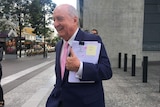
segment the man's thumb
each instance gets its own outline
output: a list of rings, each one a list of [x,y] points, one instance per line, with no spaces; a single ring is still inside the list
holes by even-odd
[[[75,54],[72,48],[70,48],[70,55],[71,57],[75,56]]]

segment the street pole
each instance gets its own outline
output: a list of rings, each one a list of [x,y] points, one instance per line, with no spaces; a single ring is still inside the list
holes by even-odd
[[[45,38],[46,28],[45,30],[46,26],[45,19],[46,21],[45,16],[45,3],[47,0],[46,1],[42,0],[40,0],[41,4],[43,8],[42,9],[44,17],[42,18],[44,18],[43,23],[43,27],[44,27],[43,31],[44,39],[44,48],[43,57],[46,58],[47,58],[47,54],[45,44]]]
[[[44,14],[44,32],[43,30],[44,36],[44,49],[43,58],[46,58],[47,57],[46,53],[45,44],[45,11]]]
[[[21,44],[22,46],[21,39],[21,34],[22,28],[21,19],[21,15],[20,17],[21,11],[19,14],[19,31],[20,29],[19,38],[19,56],[21,59]]]

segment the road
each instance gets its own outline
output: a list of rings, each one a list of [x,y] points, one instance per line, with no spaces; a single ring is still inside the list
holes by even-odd
[[[39,55],[27,57],[27,56],[21,58],[15,59],[7,59],[1,62],[2,66],[3,74],[2,81],[1,83],[3,87],[4,93],[5,94],[18,86],[31,78],[32,78],[43,71],[49,67],[54,64],[54,59],[55,55],[54,51],[53,53],[48,53],[48,57],[47,58],[43,58],[43,55]]]

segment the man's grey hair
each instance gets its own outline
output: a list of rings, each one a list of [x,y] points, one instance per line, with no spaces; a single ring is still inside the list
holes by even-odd
[[[72,5],[68,6],[68,10],[71,17],[75,17],[76,15],[77,19],[79,17],[78,14],[77,10],[72,6],[70,6]]]

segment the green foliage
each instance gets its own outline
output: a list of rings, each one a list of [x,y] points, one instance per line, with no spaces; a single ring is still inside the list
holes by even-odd
[[[16,28],[15,24],[12,22],[8,20],[4,19],[0,19],[0,26],[1,24],[0,29],[1,32],[12,29],[15,30]]]
[[[34,33],[38,35],[43,33],[43,16],[44,18],[42,11],[42,6],[40,6],[40,4],[39,0],[33,0],[33,1],[30,6],[29,9],[30,16],[30,20],[29,20],[31,24],[32,28],[34,28],[33,34]]]
[[[0,2],[0,18],[3,19],[1,18],[6,18],[8,20],[12,22],[18,22],[19,20],[19,23],[24,23],[21,25],[23,25],[22,27],[23,29],[23,26],[28,25],[28,16],[29,18],[28,11],[28,6],[29,6],[31,1],[30,0],[26,0],[22,2],[22,0],[2,0],[4,1]],[[1,30],[3,30],[2,28]]]
[[[54,9],[56,5],[51,1],[53,0],[33,0],[32,3],[29,8],[30,12],[30,23],[32,27],[33,28],[34,28],[33,34],[34,33],[38,35],[39,35],[43,34],[46,38],[49,31],[50,33],[50,29],[46,27],[46,26],[51,23],[47,23],[50,19],[45,16],[51,14],[51,10],[52,12],[53,10]]]
[[[58,36],[56,36],[56,38],[55,36],[53,40],[52,38],[52,45],[55,46],[59,40],[60,40],[62,39]]]
[[[46,38],[49,32],[51,32],[49,28],[46,27],[51,21],[50,22],[51,18],[49,17],[43,17],[46,15],[50,15],[54,9],[56,5],[56,4],[51,1],[53,0],[0,0],[0,19],[4,18],[5,15],[6,19],[11,21],[12,22],[19,22],[19,25],[21,25],[22,30],[24,26],[30,26],[35,29],[33,33],[34,33],[38,35],[45,35]],[[0,30],[4,29],[6,27],[1,27]],[[18,31],[19,33],[19,30]]]

